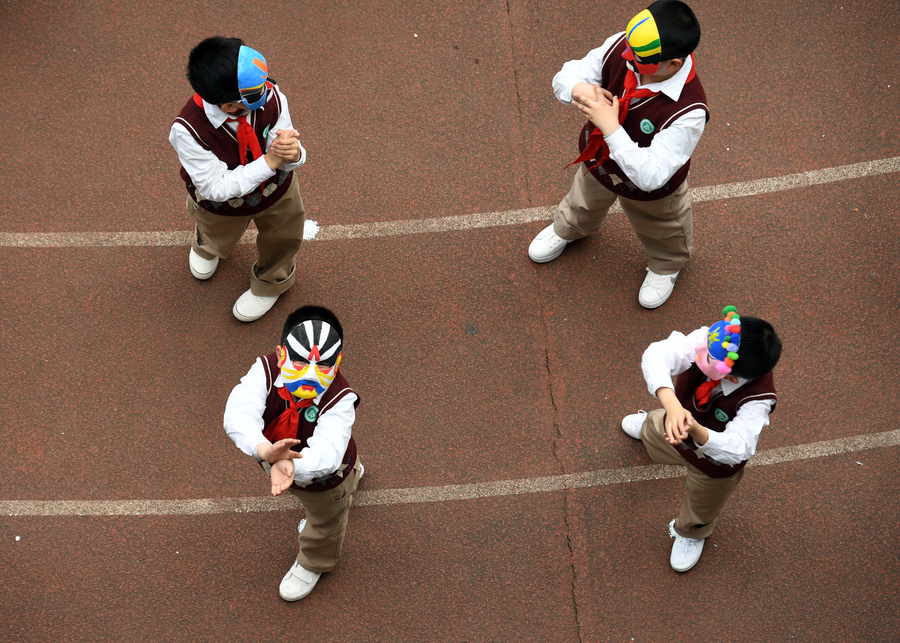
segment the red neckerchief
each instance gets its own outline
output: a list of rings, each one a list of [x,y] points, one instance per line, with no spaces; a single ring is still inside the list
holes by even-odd
[[[297,400],[288,390],[285,386],[276,389],[279,396],[284,400],[288,402],[290,406],[264,430],[263,435],[273,444],[283,439],[287,438],[296,439],[298,434],[300,409],[308,407],[313,404],[313,398]]]
[[[588,171],[600,165],[609,158],[609,148],[600,129],[591,123],[588,145],[575,161],[570,163],[565,167],[595,159],[599,160],[588,168]],[[632,99],[648,97],[658,93],[645,88],[637,89],[637,76],[631,69],[627,69],[624,85],[624,94],[619,100],[619,124],[623,125],[628,113]],[[695,67],[693,63],[693,55],[691,55],[692,67],[685,84],[691,83],[695,76]]]
[[[719,383],[717,380],[710,380],[700,385],[695,392],[695,400],[697,401],[698,405],[702,407],[708,403],[712,391]]]
[[[237,136],[242,165],[247,165],[247,155],[248,149],[253,155],[253,161],[262,156],[262,151],[260,145],[253,128],[247,121],[245,113],[236,119],[231,118],[225,119],[229,122],[238,122]],[[199,108],[204,108],[203,100],[200,95],[195,93],[193,97],[194,102]]]
[[[247,165],[247,154],[248,150],[252,153],[254,161],[262,156],[262,150],[255,132],[253,128],[247,121],[247,114],[243,114],[237,118],[228,118],[226,122],[238,122],[237,135],[239,149],[242,165]]]

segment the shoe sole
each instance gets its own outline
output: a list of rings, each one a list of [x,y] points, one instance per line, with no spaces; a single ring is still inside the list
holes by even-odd
[[[218,263],[214,269],[208,273],[200,273],[196,271],[191,265],[190,270],[193,277],[201,281],[210,279],[215,273],[217,268]]]
[[[639,295],[639,304],[646,309],[654,309],[659,307],[662,305],[670,298],[674,291],[673,287],[673,291],[668,294],[663,300],[651,305],[646,304],[641,300]]]
[[[295,597],[286,597],[279,589],[279,595],[284,601],[289,602],[293,602],[298,601],[304,598],[310,594],[314,588],[314,587],[307,592],[299,596]]]
[[[691,569],[699,562],[699,557],[697,561],[696,561],[688,567],[681,569],[678,568],[671,564],[670,560],[670,565],[673,570],[680,573],[683,573],[690,570]]]
[[[207,273],[203,273],[199,272],[189,263],[190,273],[191,271],[192,276],[199,280],[207,280],[212,277],[215,273],[217,269],[219,261],[217,261],[211,271]]]
[[[270,308],[258,315],[253,317],[248,316],[244,315],[238,311],[236,303],[232,311],[234,316],[240,321],[246,323],[252,322],[258,320],[271,310]]]
[[[528,255],[531,260],[536,263],[540,264],[549,262],[554,260],[560,256],[568,245],[568,243],[566,243],[561,246],[559,250],[550,255],[546,256],[542,258],[536,258],[529,249]]]

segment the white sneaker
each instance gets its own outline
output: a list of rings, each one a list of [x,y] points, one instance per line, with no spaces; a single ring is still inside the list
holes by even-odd
[[[641,432],[642,426],[648,413],[640,409],[637,413],[628,415],[622,420],[621,425],[624,432],[634,439],[641,440]]]
[[[641,286],[639,293],[639,302],[644,308],[653,309],[662,305],[671,295],[677,278],[680,271],[672,274],[664,275],[659,275],[647,268],[647,275]]]
[[[698,539],[688,538],[678,535],[674,530],[674,519],[669,524],[669,535],[675,538],[670,558],[670,564],[673,569],[679,572],[686,572],[696,565],[702,553],[705,541],[705,539]]]
[[[282,599],[290,602],[300,600],[309,594],[315,586],[321,575],[321,573],[310,572],[295,562],[291,568],[284,577],[279,588],[279,593]]]
[[[570,242],[558,236],[554,231],[552,222],[536,236],[529,246],[528,253],[531,260],[537,263],[545,263],[553,260],[559,256]]]
[[[257,320],[268,312],[274,305],[280,296],[277,295],[272,297],[258,296],[254,295],[250,289],[240,296],[234,305],[233,309],[233,313],[237,319],[243,322],[251,322]]]
[[[189,257],[189,264],[191,273],[197,280],[206,280],[213,276],[216,270],[219,260],[218,256],[208,261],[202,257],[191,247]]]

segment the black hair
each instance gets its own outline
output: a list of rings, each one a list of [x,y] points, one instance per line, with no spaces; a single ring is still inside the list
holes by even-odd
[[[739,356],[732,368],[731,374],[746,379],[758,378],[770,372],[778,362],[782,351],[782,342],[770,323],[758,318],[747,316],[741,316],[741,338],[738,352]]]
[[[701,31],[699,23],[694,13],[685,3],[678,0],[658,0],[647,8],[653,16],[655,22],[660,35],[661,47],[661,61],[687,57],[696,49],[700,41]]]
[[[287,337],[294,328],[305,321],[312,320],[318,320],[328,323],[337,333],[343,343],[343,332],[342,327],[335,314],[328,309],[320,306],[311,305],[307,305],[299,308],[290,314],[287,318],[284,325],[281,338],[282,345],[286,342]]]
[[[240,47],[244,44],[242,39],[214,36],[204,40],[194,47],[189,56],[187,67],[187,77],[193,89],[206,102],[217,105],[241,100],[237,77],[237,70]]]

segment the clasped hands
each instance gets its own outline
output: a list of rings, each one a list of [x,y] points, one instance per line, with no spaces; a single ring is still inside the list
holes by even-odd
[[[619,120],[619,98],[598,84],[577,83],[573,88],[571,105],[599,129],[607,137],[620,127]]]
[[[273,142],[265,156],[268,165],[273,171],[279,168],[285,163],[293,163],[299,161],[301,156],[300,146],[298,140],[299,132],[295,130],[279,130],[275,133],[277,137]]]
[[[665,441],[673,445],[678,445],[688,438],[691,429],[695,423],[691,413],[679,404],[677,408],[666,408],[665,425]]]
[[[271,492],[273,496],[278,496],[289,488],[293,482],[294,470],[293,459],[303,458],[302,454],[291,450],[292,447],[302,444],[301,440],[287,438],[274,443],[263,442],[257,445],[257,452],[260,458],[271,464]]]
[[[690,436],[697,444],[702,445],[707,442],[709,434],[707,429],[695,421],[691,413],[681,405],[673,389],[666,387],[661,387],[656,391],[657,397],[662,404],[666,412],[664,425],[666,442],[673,445],[679,445]]]

